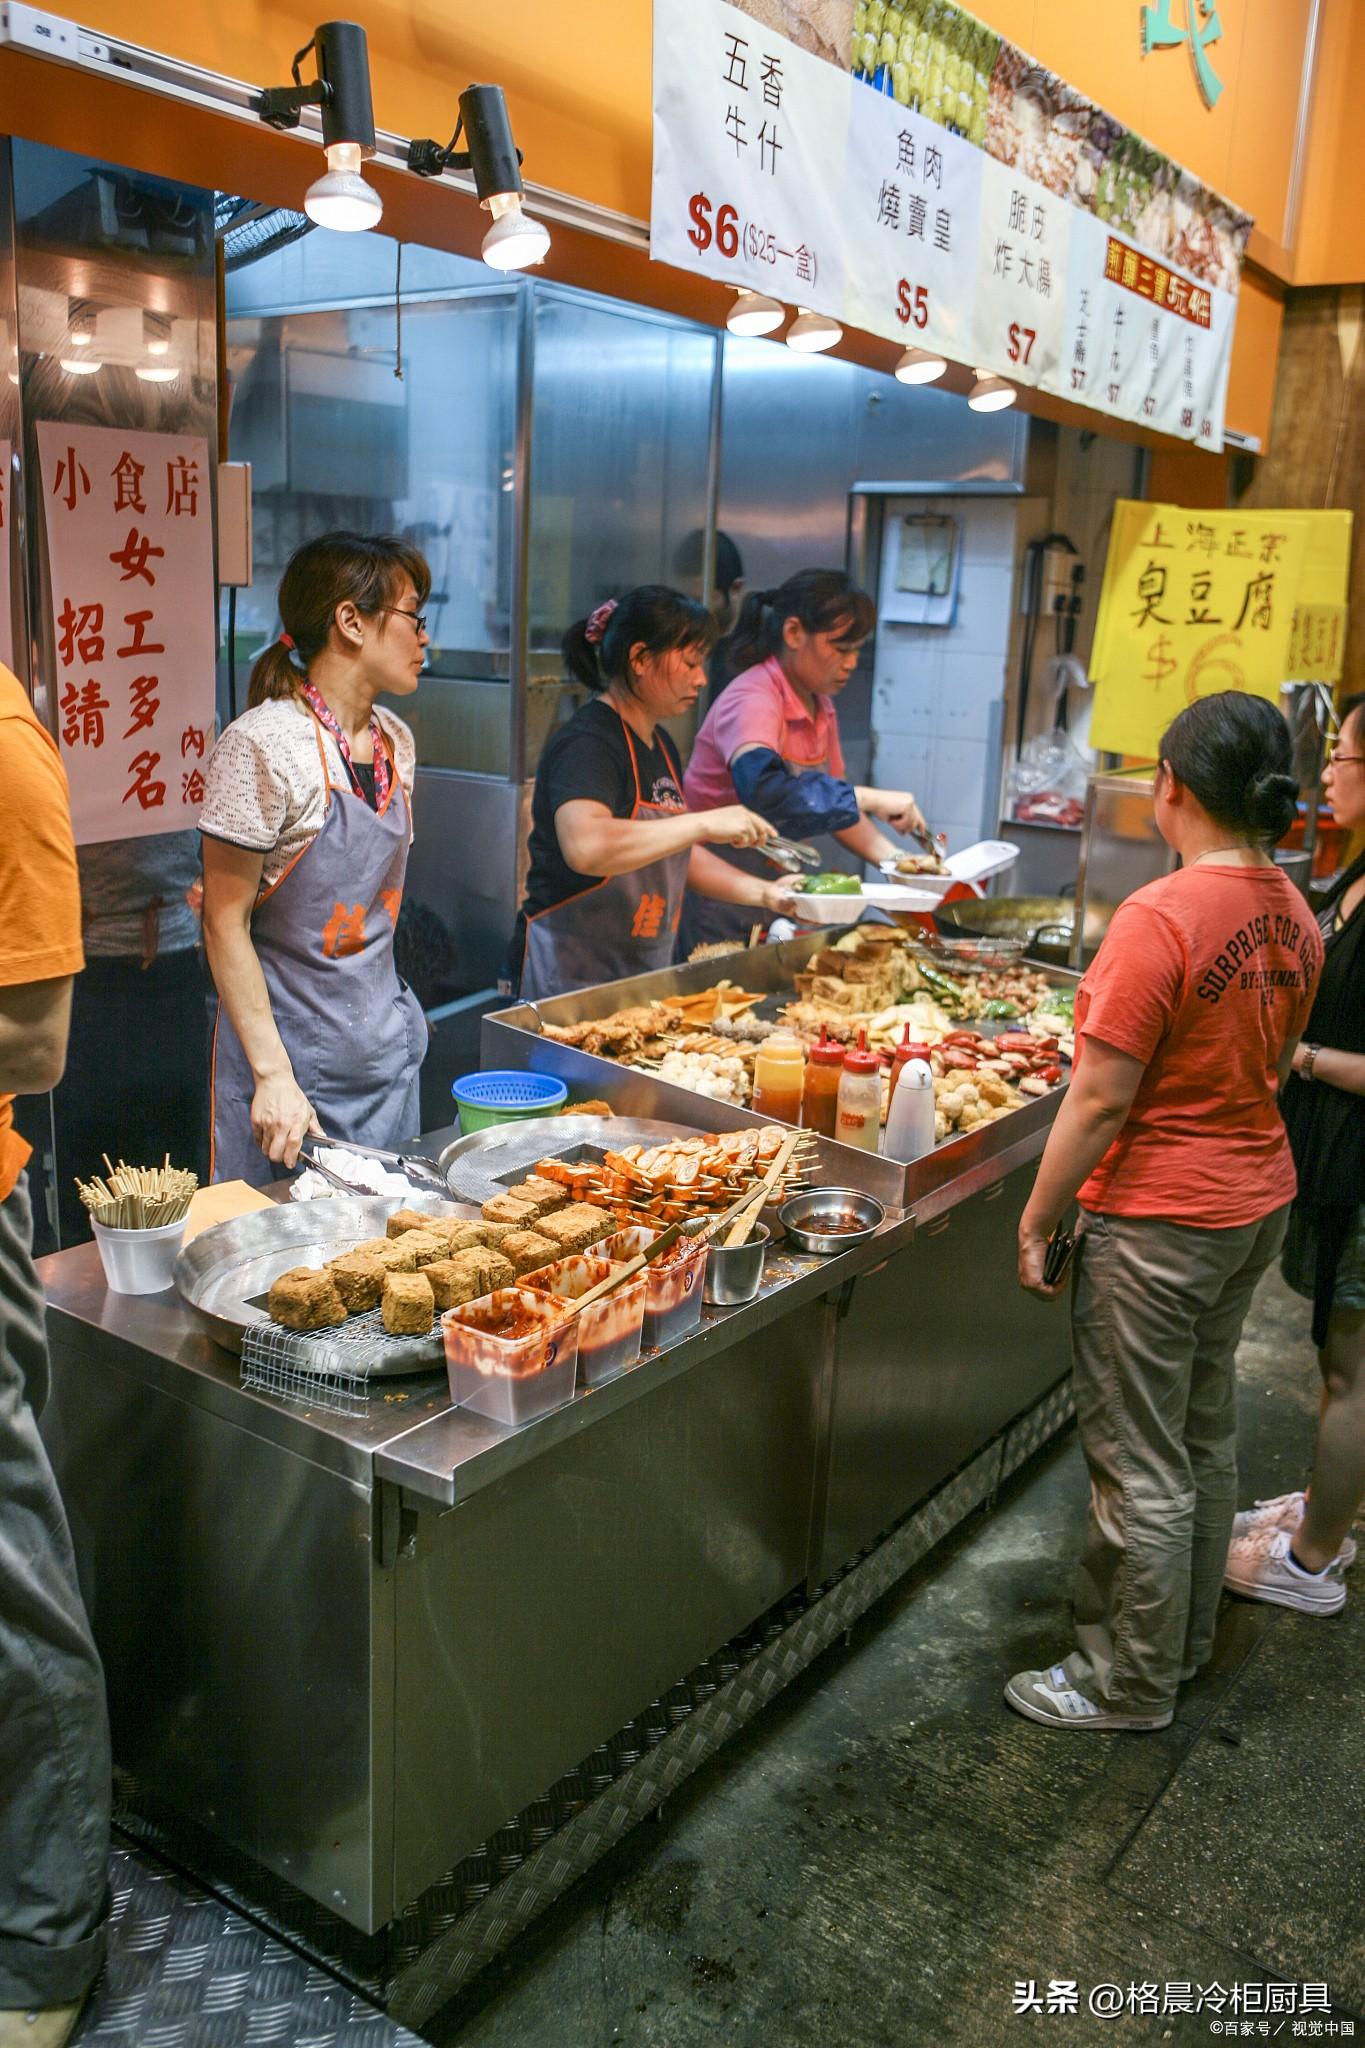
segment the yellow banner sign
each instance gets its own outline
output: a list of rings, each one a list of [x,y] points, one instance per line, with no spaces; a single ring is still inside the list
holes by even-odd
[[[1283,682],[1313,673],[1293,665],[1296,609],[1304,596],[1305,567],[1325,542],[1333,559],[1345,560],[1338,524],[1329,535],[1317,522],[1347,518],[1346,550],[1349,546],[1349,515],[1253,510],[1218,512],[1120,500],[1115,510],[1091,664],[1096,693],[1090,740],[1097,749],[1154,758],[1163,729],[1180,710],[1200,696],[1240,688],[1277,702]],[[1330,594],[1309,579],[1309,592],[1319,601]]]

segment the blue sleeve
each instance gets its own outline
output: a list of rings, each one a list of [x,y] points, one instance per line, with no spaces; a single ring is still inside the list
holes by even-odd
[[[844,830],[856,825],[861,815],[852,786],[842,780],[815,769],[794,773],[773,750],[755,747],[742,751],[729,766],[739,801],[771,822],[785,836],[798,839]]]

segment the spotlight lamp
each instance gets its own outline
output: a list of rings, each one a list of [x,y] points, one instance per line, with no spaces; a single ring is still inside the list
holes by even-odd
[[[1016,402],[1018,394],[1017,389],[1012,383],[994,373],[977,368],[976,378],[967,400],[971,409],[981,412],[992,412],[1008,408]]]
[[[908,385],[924,385],[937,380],[946,373],[947,365],[945,358],[931,351],[909,346],[901,355],[895,365],[893,373],[897,380]]]
[[[493,268],[506,271],[525,268],[542,262],[550,246],[550,236],[543,224],[524,213],[521,156],[514,142],[504,94],[499,86],[471,85],[460,95],[457,126],[449,144],[443,146],[430,137],[411,141],[407,156],[408,167],[422,177],[437,177],[449,170],[470,170],[480,203],[494,218],[482,244],[482,259]],[[462,134],[467,146],[459,149]]]
[[[843,330],[840,324],[828,316],[803,308],[798,308],[797,316],[788,329],[785,337],[787,345],[798,353],[820,353],[836,345],[842,338]]]
[[[320,110],[323,144],[329,170],[312,184],[305,195],[304,210],[316,224],[348,233],[375,227],[382,216],[382,200],[361,175],[362,161],[376,151],[366,32],[356,23],[337,21],[320,24],[311,42],[293,58],[293,86],[265,89],[254,105],[263,122],[278,129],[297,128],[303,107],[316,105]],[[309,54],[314,54],[317,77],[305,85],[300,66]]]
[[[736,299],[727,316],[727,329],[736,335],[757,336],[771,333],[781,326],[786,316],[786,309],[779,301],[756,291],[740,286]]]

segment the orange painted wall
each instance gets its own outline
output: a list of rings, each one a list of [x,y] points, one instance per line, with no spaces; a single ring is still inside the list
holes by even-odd
[[[1303,285],[1365,282],[1365,36],[1365,9],[1358,0],[1324,0],[1321,46],[1295,256],[1295,283]]]

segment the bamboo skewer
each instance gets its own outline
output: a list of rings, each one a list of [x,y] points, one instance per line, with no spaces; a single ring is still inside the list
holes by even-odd
[[[128,1167],[121,1159],[116,1169],[106,1154],[102,1155],[108,1178],[98,1176],[88,1182],[75,1180],[80,1199],[93,1218],[104,1227],[131,1230],[156,1229],[183,1221],[199,1182],[193,1171],[171,1168],[168,1152],[159,1168]]]
[[[784,1170],[801,1137],[799,1130],[793,1132],[784,1142],[764,1177],[760,1187],[734,1224],[725,1241],[725,1249],[741,1245],[746,1241],[762,1208],[780,1181]]]

